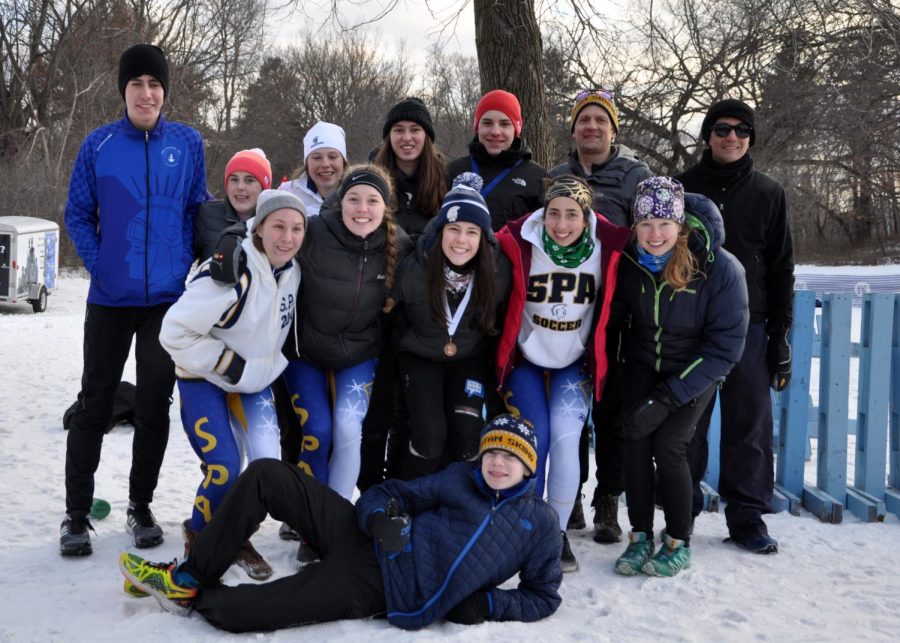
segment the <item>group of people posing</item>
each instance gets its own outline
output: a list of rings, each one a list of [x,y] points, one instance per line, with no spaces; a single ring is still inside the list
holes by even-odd
[[[191,516],[182,523],[186,558],[180,563],[152,563],[128,551],[119,558],[129,595],[152,595],[170,612],[196,610],[217,627],[246,632],[383,613],[399,627],[417,628],[441,618],[462,622],[542,619],[557,610],[562,574],[579,568],[565,531],[586,527],[580,491],[587,478],[588,438],[595,438],[594,541],[619,543],[618,498],[624,491],[631,527],[616,572],[671,577],[690,564],[693,521],[704,505],[699,485],[706,468],[706,430],[717,391],[722,406],[722,494],[731,541],[758,554],[778,551],[761,516],[771,511],[773,480],[770,386],[780,391],[789,383],[793,258],[783,188],[752,166],[755,114],[745,103],[730,98],[711,105],[700,130],[707,147],[700,162],[677,177],[657,176],[617,139],[619,114],[611,91],[589,90],[575,95],[569,121],[575,148],[566,162],[547,171],[531,160],[517,96],[493,89],[477,103],[468,155],[445,164],[428,107],[415,97],[391,107],[368,163],[350,165],[342,127],[319,121],[304,136],[302,167],[276,189],[262,149],[237,151],[225,168],[223,200],[207,200],[202,142],[197,131],[162,118],[169,69],[161,49],[139,44],[122,54],[118,78],[127,114],[88,135],[73,169],[65,225],[91,277],[85,322],[83,387],[69,427],[66,464],[66,511],[59,548],[64,556],[91,554],[89,513],[102,438],[133,336],[137,336],[136,422],[126,527],[138,548],[158,546],[164,535],[150,508],[168,435],[169,397],[177,381],[183,427],[202,469]],[[225,587],[217,579],[235,561],[258,581],[273,571],[249,540],[267,513],[282,523],[279,535],[299,542],[297,574],[274,582]],[[653,522],[655,505],[662,505],[666,523],[657,548]],[[516,591],[497,587],[519,572]]]

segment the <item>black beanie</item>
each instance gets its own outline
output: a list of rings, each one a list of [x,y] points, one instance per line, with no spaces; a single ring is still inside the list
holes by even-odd
[[[740,100],[732,99],[725,99],[711,105],[702,123],[701,130],[701,134],[704,142],[708,144],[710,139],[712,128],[716,123],[719,118],[726,117],[737,118],[753,128],[750,135],[749,145],[752,146],[755,140],[755,117],[754,110],[748,105]]]
[[[124,100],[126,84],[132,79],[147,74],[157,79],[162,86],[165,94],[167,93],[169,78],[169,67],[164,53],[160,47],[148,44],[138,44],[130,48],[123,53],[119,62],[118,84],[120,93]]]
[[[422,100],[416,97],[409,97],[390,108],[383,127],[383,139],[387,139],[392,126],[398,122],[403,121],[411,121],[421,125],[432,142],[435,140],[435,133],[432,118],[428,109]]]

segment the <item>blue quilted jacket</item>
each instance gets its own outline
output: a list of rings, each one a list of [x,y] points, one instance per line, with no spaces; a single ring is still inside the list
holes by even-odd
[[[202,139],[197,131],[183,124],[167,121],[161,116],[153,131],[147,132],[134,128],[127,117],[94,130],[82,144],[71,176],[65,214],[66,229],[92,278],[87,303],[109,306],[145,306],[176,301],[184,290],[185,277],[193,260],[193,225],[198,206],[206,199],[205,168]]]
[[[404,629],[418,629],[444,617],[453,607],[478,590],[488,590],[490,610],[488,620],[536,621],[554,613],[562,601],[558,591],[562,577],[560,558],[562,543],[557,516],[551,507],[532,493],[533,481],[528,480],[509,490],[495,492],[485,484],[479,468],[469,463],[454,463],[438,474],[406,482],[391,480],[371,488],[358,500],[357,507],[360,527],[368,533],[366,525],[370,513],[386,510],[389,499],[396,498],[401,512],[411,515],[411,539],[404,551],[387,555],[376,543],[376,552],[381,565],[389,623]],[[497,587],[519,572],[519,583],[515,589],[501,589]]]

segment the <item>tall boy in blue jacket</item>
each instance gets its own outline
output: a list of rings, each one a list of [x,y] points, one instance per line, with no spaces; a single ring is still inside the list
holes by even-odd
[[[170,399],[175,382],[174,365],[158,341],[162,317],[184,290],[185,279],[193,258],[193,227],[196,211],[206,196],[203,144],[199,132],[185,125],[166,121],[161,113],[169,82],[168,61],[160,48],[141,43],[126,50],[119,61],[118,88],[127,108],[124,118],[91,131],[82,144],[71,176],[65,214],[66,229],[91,277],[84,326],[82,389],[69,426],[65,464],[66,516],[60,531],[60,553],[65,557],[91,554],[88,517],[94,490],[94,474],[99,464],[102,441],[112,410],[114,396],[135,336],[136,368],[135,426],[126,528],[138,548],[159,545],[164,536],[150,509],[168,439]]]
[[[120,570],[138,590],[152,594],[165,610],[185,615],[193,608],[214,626],[233,632],[271,630],[303,624],[384,614],[392,625],[413,631],[441,619],[466,624],[494,621],[535,621],[553,614],[559,605],[561,534],[554,510],[532,492],[537,457],[533,427],[510,415],[500,415],[483,429],[478,462],[455,463],[436,474],[411,481],[389,480],[366,491],[355,506],[294,466],[272,459],[254,461],[237,481],[207,527],[197,536],[188,559],[180,564],[152,563],[125,551],[120,557]],[[240,546],[268,514],[296,529],[321,555],[321,561],[302,568],[298,573],[265,584],[221,585],[217,581],[232,563]],[[520,581],[514,590],[498,587],[518,572]]]

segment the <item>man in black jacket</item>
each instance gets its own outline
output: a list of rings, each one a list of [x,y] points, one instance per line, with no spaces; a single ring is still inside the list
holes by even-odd
[[[789,384],[791,373],[791,349],[787,338],[791,327],[794,275],[793,253],[784,189],[776,180],[755,169],[749,151],[755,140],[754,112],[747,104],[730,98],[711,105],[700,129],[707,146],[699,163],[677,176],[687,191],[700,193],[714,201],[722,213],[726,231],[724,247],[736,256],[745,267],[750,305],[750,324],[743,356],[728,376],[720,390],[721,412],[721,471],[718,491],[727,502],[725,513],[731,541],[758,554],[777,553],[778,543],[769,535],[761,514],[770,513],[774,482],[773,423],[769,386],[779,392]],[[694,484],[694,517],[703,509],[699,484],[707,468],[707,434],[713,401],[697,424],[689,454]]]

